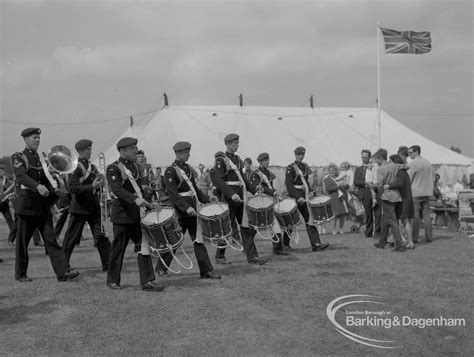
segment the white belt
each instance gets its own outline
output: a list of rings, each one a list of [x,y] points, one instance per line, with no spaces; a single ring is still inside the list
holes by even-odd
[[[192,191],[188,191],[186,192],[179,192],[178,195],[182,197],[193,197],[194,195]]]
[[[20,188],[23,189],[27,190],[30,189],[26,186],[22,184],[21,184]]]
[[[305,189],[304,185],[294,185],[294,188],[297,189]]]
[[[242,182],[240,181],[226,181],[225,183],[230,186],[242,186]]]

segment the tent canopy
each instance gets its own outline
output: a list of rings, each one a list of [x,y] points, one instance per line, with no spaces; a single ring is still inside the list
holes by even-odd
[[[173,145],[178,141],[189,141],[192,145],[190,164],[196,166],[200,163],[210,167],[214,162],[214,154],[218,151],[226,151],[223,139],[228,133],[236,133],[240,135],[240,145],[238,154],[243,158],[250,157],[254,162],[260,152],[269,152],[271,166],[286,166],[294,160],[293,150],[298,146],[304,146],[306,150],[305,161],[314,166],[326,166],[331,162],[339,164],[343,161],[348,161],[353,165],[360,164],[360,151],[367,148],[373,152],[378,149],[377,109],[373,108],[314,108],[238,106],[173,106],[164,108],[151,116],[140,125],[129,127],[113,144],[105,153],[107,164],[115,161],[119,156],[115,144],[121,137],[130,136],[138,138],[138,147],[144,150],[149,163],[155,166],[167,166],[174,161]],[[399,146],[420,145],[421,155],[436,165],[472,165],[473,159],[457,153],[434,142],[406,127],[385,112],[381,111],[382,147],[388,150],[389,154],[397,152]]]

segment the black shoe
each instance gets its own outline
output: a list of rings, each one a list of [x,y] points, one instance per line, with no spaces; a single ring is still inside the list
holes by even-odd
[[[386,245],[393,248],[395,245],[395,243],[393,242],[389,242],[387,243],[386,244]]]
[[[163,286],[161,286],[157,284],[152,281],[150,281],[142,285],[142,290],[147,291],[156,291],[156,292],[164,290],[166,288]]]
[[[69,280],[71,280],[75,278],[80,274],[78,271],[77,271],[72,270],[68,271],[63,275],[59,277],[58,276],[58,281],[63,282]]]
[[[320,251],[325,249],[329,247],[329,243],[323,243],[321,244],[317,244],[313,246],[312,247],[312,251]]]
[[[398,246],[400,247],[397,247],[391,250],[394,252],[406,252],[407,248],[406,250],[406,247],[402,246]]]
[[[284,251],[293,251],[294,249],[292,247],[284,245],[283,248]]]
[[[202,278],[200,279],[221,279],[221,276],[217,274],[215,274],[211,271],[209,271],[200,277]]]
[[[21,277],[16,279],[17,281],[22,283],[25,282],[30,282],[33,280],[27,276],[23,276],[25,277]]]
[[[267,263],[267,260],[262,258],[256,257],[254,258],[253,258],[249,260],[248,261],[249,264],[259,265],[263,265],[263,264]]]
[[[216,258],[215,261],[216,264],[220,264],[224,265],[227,264],[231,264],[231,262],[226,259],[228,258],[223,257],[225,258]]]
[[[286,256],[290,254],[284,251],[273,251],[273,254],[276,255],[282,255]]]
[[[434,241],[431,239],[426,239],[426,241],[425,239],[426,243],[430,243]]]
[[[108,283],[106,284],[108,288],[116,290],[122,289],[121,288],[120,284],[116,283],[111,282],[113,283]]]
[[[374,247],[382,249],[386,248],[384,247],[386,246],[378,243],[374,243]]]
[[[3,261],[2,257],[1,259],[0,257],[0,263],[4,262]]]

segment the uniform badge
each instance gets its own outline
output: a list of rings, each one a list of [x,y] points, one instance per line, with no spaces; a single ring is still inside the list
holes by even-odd
[[[116,176],[112,175],[111,178],[113,180],[117,179],[116,178]]]
[[[16,168],[18,168],[23,165],[22,161],[21,161],[17,158],[15,157],[13,160],[12,165]]]
[[[169,178],[169,182],[172,182],[174,180],[171,178]]]

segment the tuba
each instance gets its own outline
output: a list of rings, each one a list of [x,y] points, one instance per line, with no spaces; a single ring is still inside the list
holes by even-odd
[[[55,145],[50,150],[48,154],[43,153],[43,159],[40,155],[40,160],[42,164],[45,174],[58,195],[64,195],[67,189],[63,176],[67,175],[75,171],[78,165],[78,155],[65,146],[61,145]],[[53,216],[53,222],[55,223],[59,220],[60,212],[55,202],[51,207],[51,211]]]

